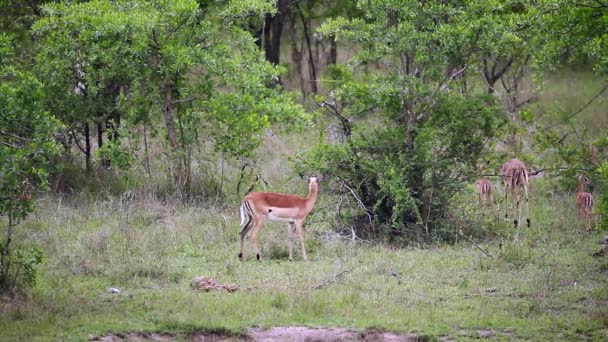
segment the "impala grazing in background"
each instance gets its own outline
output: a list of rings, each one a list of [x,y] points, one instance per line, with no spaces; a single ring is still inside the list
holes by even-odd
[[[487,206],[493,204],[496,206],[492,193],[492,188],[491,184],[489,180],[485,178],[482,178],[477,180],[475,184],[476,188],[479,198],[480,203],[483,208],[482,215],[484,217]]]
[[[591,223],[593,216],[594,198],[592,194],[588,192],[585,192],[585,185],[589,185],[592,184],[591,180],[585,175],[580,175],[578,185],[576,191],[576,202],[578,209],[578,218],[579,224],[583,219],[586,221],[587,231],[591,231]]]
[[[241,216],[240,245],[239,258],[243,261],[243,246],[245,237],[249,235],[256,253],[256,257],[259,262],[263,260],[258,247],[256,238],[259,231],[266,220],[281,222],[287,222],[289,226],[289,261],[293,260],[293,247],[295,230],[298,233],[301,244],[303,259],[308,260],[305,248],[304,237],[303,223],[308,214],[311,212],[317,199],[318,187],[317,177],[309,177],[309,195],[305,198],[292,194],[283,194],[268,192],[254,192],[249,194],[243,199],[240,209]]]
[[[511,192],[514,203],[514,208],[516,211],[516,217],[514,220],[514,226],[519,227],[521,220],[521,212],[519,207],[521,199],[521,195],[518,189],[523,188],[526,204],[526,217],[528,228],[532,224],[529,215],[528,196],[529,176],[526,164],[518,159],[511,159],[502,165],[500,173],[503,185],[505,186],[505,205],[506,209],[505,214],[505,218],[508,218],[508,203],[507,201],[508,193]]]

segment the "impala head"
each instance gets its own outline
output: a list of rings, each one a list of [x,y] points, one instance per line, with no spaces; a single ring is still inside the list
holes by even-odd
[[[584,174],[579,176],[579,183],[583,184],[584,185],[588,185],[592,184],[592,182],[588,177],[588,176]]]

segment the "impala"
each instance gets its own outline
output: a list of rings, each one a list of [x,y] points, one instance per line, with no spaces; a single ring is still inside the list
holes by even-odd
[[[578,209],[578,218],[579,222],[585,219],[587,227],[587,231],[591,231],[591,221],[593,217],[594,198],[592,194],[588,192],[585,192],[584,186],[592,184],[591,180],[585,175],[580,175],[578,185],[576,191],[576,202]]]
[[[479,198],[479,200],[483,208],[482,216],[485,215],[485,211],[487,206],[492,204],[496,205],[492,195],[492,189],[491,184],[489,180],[485,178],[482,178],[477,180],[475,184],[476,188]]]
[[[514,226],[519,227],[521,219],[521,214],[519,206],[521,198],[519,190],[521,188],[523,189],[526,203],[527,226],[530,227],[531,223],[529,216],[528,197],[529,175],[525,163],[517,159],[511,159],[502,165],[501,170],[501,176],[502,182],[505,187],[505,208],[506,206],[505,218],[508,218],[508,203],[507,201],[508,193],[511,192],[514,203],[514,208],[516,211],[516,217],[514,221]]]
[[[284,194],[268,192],[254,192],[249,194],[243,199],[240,209],[241,216],[240,245],[239,258],[243,261],[243,246],[245,237],[249,236],[255,250],[257,261],[263,261],[258,247],[256,238],[259,231],[266,220],[281,222],[287,222],[289,226],[289,261],[293,260],[293,251],[294,235],[296,231],[299,237],[302,250],[303,259],[308,260],[305,248],[303,223],[308,214],[311,212],[317,199],[318,187],[317,177],[309,177],[309,195],[305,198],[292,194]]]

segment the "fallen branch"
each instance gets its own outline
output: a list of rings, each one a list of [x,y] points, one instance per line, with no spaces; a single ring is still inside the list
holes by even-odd
[[[334,275],[332,279],[327,279],[325,280],[321,283],[313,288],[315,290],[317,290],[325,287],[333,283],[337,282],[339,277],[343,276],[345,274],[349,273],[354,270],[355,267],[350,268],[352,269],[346,270],[345,270],[335,275]]]
[[[493,256],[488,252],[482,248],[472,240],[468,237],[463,234],[459,231],[458,231],[455,233],[464,238],[469,242],[472,244],[481,251],[487,256],[492,259],[493,259]]]

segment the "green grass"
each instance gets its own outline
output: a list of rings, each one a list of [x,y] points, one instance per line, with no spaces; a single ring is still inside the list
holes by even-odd
[[[105,188],[93,197],[84,191],[63,199],[49,195],[37,201],[37,211],[17,228],[15,240],[31,242],[43,247],[46,259],[38,268],[37,286],[18,299],[0,298],[0,341],[58,340],[79,341],[109,333],[144,332],[167,332],[183,338],[196,331],[238,334],[255,325],[264,327],[293,325],[387,329],[396,332],[412,332],[432,340],[450,337],[459,340],[478,339],[480,329],[492,329],[502,340],[608,340],[608,258],[594,258],[590,255],[599,249],[600,231],[587,235],[576,223],[573,195],[561,193],[549,180],[533,178],[531,194],[532,228],[522,228],[519,241],[515,242],[511,224],[475,218],[473,192],[457,200],[455,210],[462,222],[454,224],[493,257],[488,257],[470,241],[462,238],[453,245],[433,244],[405,248],[374,242],[354,242],[327,234],[336,203],[322,188],[316,210],[305,223],[310,262],[303,262],[296,243],[296,262],[287,262],[287,226],[279,224],[266,225],[258,237],[266,262],[255,262],[251,245],[246,242],[246,262],[237,261],[238,199],[235,177],[240,167],[227,161],[224,184],[226,206],[195,204],[184,206],[143,193],[163,194],[162,181],[148,178],[133,202],[126,203]],[[547,75],[544,94],[531,109],[545,126],[581,108],[601,86],[590,74],[578,73],[563,78]],[[307,135],[286,134],[278,139],[268,138],[255,168],[267,179],[273,180],[270,191],[306,193],[305,182],[291,181],[284,159],[318,138],[318,131],[310,130]],[[575,117],[576,122],[590,128],[590,136],[597,137],[606,128],[603,97]],[[234,293],[194,291],[189,280],[202,274],[220,282],[237,284],[241,289]],[[211,168],[203,171],[219,176],[220,170]],[[110,294],[109,288],[121,288],[121,294]],[[5,223],[0,223],[0,237],[5,235]],[[241,187],[241,192],[250,185],[251,176]]]
[[[235,206],[229,209],[165,204],[149,198],[137,198],[128,205],[112,198],[104,200],[62,200],[50,196],[39,201],[39,210],[18,228],[18,240],[34,241],[45,249],[46,260],[40,267],[37,284],[24,298],[0,300],[0,337],[4,340],[83,340],[108,333],[145,332],[168,332],[185,338],[190,332],[205,331],[240,333],[253,326],[265,327],[291,325],[351,327],[361,329],[372,327],[398,332],[411,332],[433,339],[449,336],[462,340],[477,338],[479,329],[492,329],[500,339],[542,340],[577,339],[605,340],[608,336],[608,259],[590,257],[598,248],[599,232],[587,236],[573,221],[574,213],[569,197],[554,195],[552,205],[543,204],[549,196],[541,182],[531,200],[533,228],[523,228],[518,242],[513,241],[513,229],[506,223],[492,226],[490,222],[472,221],[478,237],[477,244],[493,256],[489,257],[465,240],[452,245],[435,244],[419,248],[403,248],[375,243],[323,238],[327,225],[318,219],[323,213],[315,213],[307,226],[310,262],[303,262],[296,246],[296,262],[287,262],[286,244],[287,230],[286,225],[270,224],[263,228],[259,240],[266,262],[255,262],[251,246],[246,244],[246,262],[237,259],[238,212]],[[236,283],[241,289],[235,293],[195,291],[190,286],[190,279],[200,275],[211,277],[222,283]],[[113,286],[122,290],[120,294],[108,293]],[[499,247],[500,235],[505,244]]]

